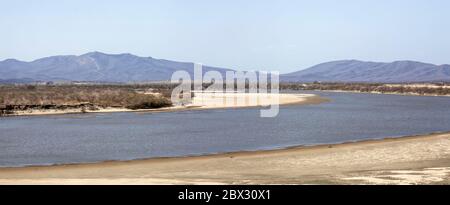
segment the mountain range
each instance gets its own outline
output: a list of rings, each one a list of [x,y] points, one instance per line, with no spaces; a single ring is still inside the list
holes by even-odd
[[[353,60],[344,60],[342,61],[336,61],[320,64],[304,70],[287,74],[281,76],[282,81],[301,82],[311,82],[315,81],[330,82],[400,82],[437,82],[439,81],[450,82],[450,65],[435,65],[426,63],[411,61],[398,61],[390,63],[368,62]]]
[[[55,56],[43,58],[30,62],[19,61],[14,59],[10,59],[0,62],[0,81],[17,81],[21,82],[38,81],[78,81],[101,82],[137,82],[160,81],[170,80],[173,73],[178,70],[182,70],[186,71],[193,76],[194,64],[192,63],[171,61],[162,59],[157,59],[150,57],[141,57],[130,54],[108,54],[97,52],[93,52],[78,56],[73,55],[63,56]],[[203,66],[203,72],[214,70],[223,74],[230,69]]]
[[[97,52],[92,52],[78,56],[72,55],[47,57],[28,62],[11,59],[0,61],[0,83],[24,83],[40,81],[77,81],[100,82],[136,82],[165,81],[170,80],[172,73],[178,70],[184,70],[193,76],[194,64],[186,62],[179,62],[149,57],[141,57],[130,54],[108,54]],[[368,62],[353,60],[345,60],[324,63],[306,69],[291,73],[281,75],[279,80],[293,82],[312,82],[316,81],[329,82],[432,82],[443,81],[450,82],[450,65],[435,65],[426,63],[411,61],[398,61],[390,63]],[[230,69],[207,66],[203,66],[203,72],[212,71],[217,71],[223,74]]]

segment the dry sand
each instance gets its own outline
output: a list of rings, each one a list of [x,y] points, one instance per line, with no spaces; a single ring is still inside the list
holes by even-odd
[[[268,106],[276,104],[284,105],[289,104],[297,104],[302,103],[312,98],[319,98],[315,95],[311,94],[297,94],[269,93],[265,94],[259,93],[229,93],[217,92],[219,93],[211,92],[194,92],[195,96],[192,100],[191,106],[199,107],[207,109],[216,108],[230,108],[249,107]]]
[[[450,184],[450,133],[445,133],[422,136],[408,137],[393,139],[375,140],[335,145],[326,145],[310,147],[299,147],[280,150],[232,153],[195,157],[137,160],[125,162],[107,162],[92,164],[68,165],[41,167],[9,168],[0,168],[0,184]]]

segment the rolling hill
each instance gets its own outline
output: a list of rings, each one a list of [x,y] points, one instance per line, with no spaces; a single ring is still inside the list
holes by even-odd
[[[336,61],[320,64],[304,70],[282,75],[280,77],[282,81],[299,82],[312,82],[316,81],[329,82],[425,82],[450,81],[450,65],[436,65],[412,61],[398,61],[389,63],[366,62],[354,60],[346,60],[342,61]]]

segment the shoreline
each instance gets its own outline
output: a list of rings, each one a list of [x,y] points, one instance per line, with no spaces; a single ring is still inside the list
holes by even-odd
[[[236,109],[249,108],[266,107],[266,105],[246,105],[224,106],[203,105],[192,104],[184,106],[176,106],[160,108],[152,109],[144,109],[134,110],[123,108],[108,108],[92,111],[87,111],[83,112],[81,108],[80,109],[58,110],[35,110],[19,111],[19,113],[5,115],[0,117],[0,118],[5,117],[32,116],[48,116],[55,115],[78,114],[87,114],[110,113],[121,113],[125,112],[134,113],[151,113],[170,112],[187,111],[198,110],[221,109]],[[290,93],[280,93],[280,106],[295,105],[305,105],[318,104],[329,101],[328,99],[321,97],[317,95],[310,94]],[[291,98],[296,95],[298,99],[283,101],[283,96],[287,96],[287,98]]]
[[[69,166],[82,166],[87,165],[123,163],[129,163],[142,161],[177,160],[187,159],[204,158],[210,158],[228,156],[250,156],[254,155],[275,153],[282,152],[288,152],[294,150],[307,150],[314,149],[333,148],[341,146],[350,145],[374,144],[392,141],[399,141],[411,139],[418,139],[442,135],[449,134],[450,136],[450,131],[448,132],[435,132],[427,134],[419,135],[413,135],[393,137],[386,137],[374,139],[367,139],[363,140],[349,141],[333,143],[318,144],[306,145],[297,145],[282,147],[277,147],[268,149],[246,150],[235,151],[227,152],[221,152],[206,154],[196,154],[180,156],[157,157],[139,158],[127,160],[108,160],[91,162],[71,163],[61,163],[38,165],[9,166],[0,166],[0,171],[3,169],[28,168],[33,168]]]
[[[364,92],[352,90],[302,90],[305,91],[311,91],[326,92],[343,93],[347,93],[366,94],[385,95],[389,95],[408,96],[414,96],[433,97],[450,97],[450,95],[436,95],[428,94],[410,93],[404,93],[388,92],[384,92],[386,93],[372,91],[368,92]]]
[[[384,184],[371,181],[363,181],[365,179],[394,170],[404,171],[433,169],[445,167],[444,174],[439,172],[445,184],[450,182],[450,137],[450,132],[417,135],[394,138],[373,139],[354,142],[349,142],[308,146],[296,146],[269,150],[231,152],[206,155],[177,157],[166,157],[120,161],[109,161],[94,163],[85,163],[43,166],[11,167],[0,167],[0,184],[106,184],[110,183],[127,184],[233,184],[237,183],[252,184],[350,184],[354,183],[363,184]],[[416,146],[420,151],[410,149]],[[360,155],[355,155],[349,151],[360,153]],[[202,169],[201,166],[210,166],[206,169]],[[445,149],[445,153],[436,149]],[[385,155],[392,152],[396,155]],[[371,160],[363,157],[367,155]],[[416,173],[409,177],[415,177]],[[437,153],[441,157],[436,157]],[[187,174],[183,171],[191,172]]]

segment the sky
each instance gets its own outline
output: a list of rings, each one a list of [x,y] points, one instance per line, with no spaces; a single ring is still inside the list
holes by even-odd
[[[97,51],[114,54],[123,53],[131,53],[140,56],[199,63],[207,65],[243,70],[271,70],[285,73],[299,70],[321,63],[334,60],[355,59],[369,61],[390,62],[398,60],[412,60],[438,64],[450,64],[450,1],[446,0],[293,0],[214,0],[95,0],[0,0],[0,60],[12,58],[29,61],[44,57],[56,55],[79,55],[93,51]]]

